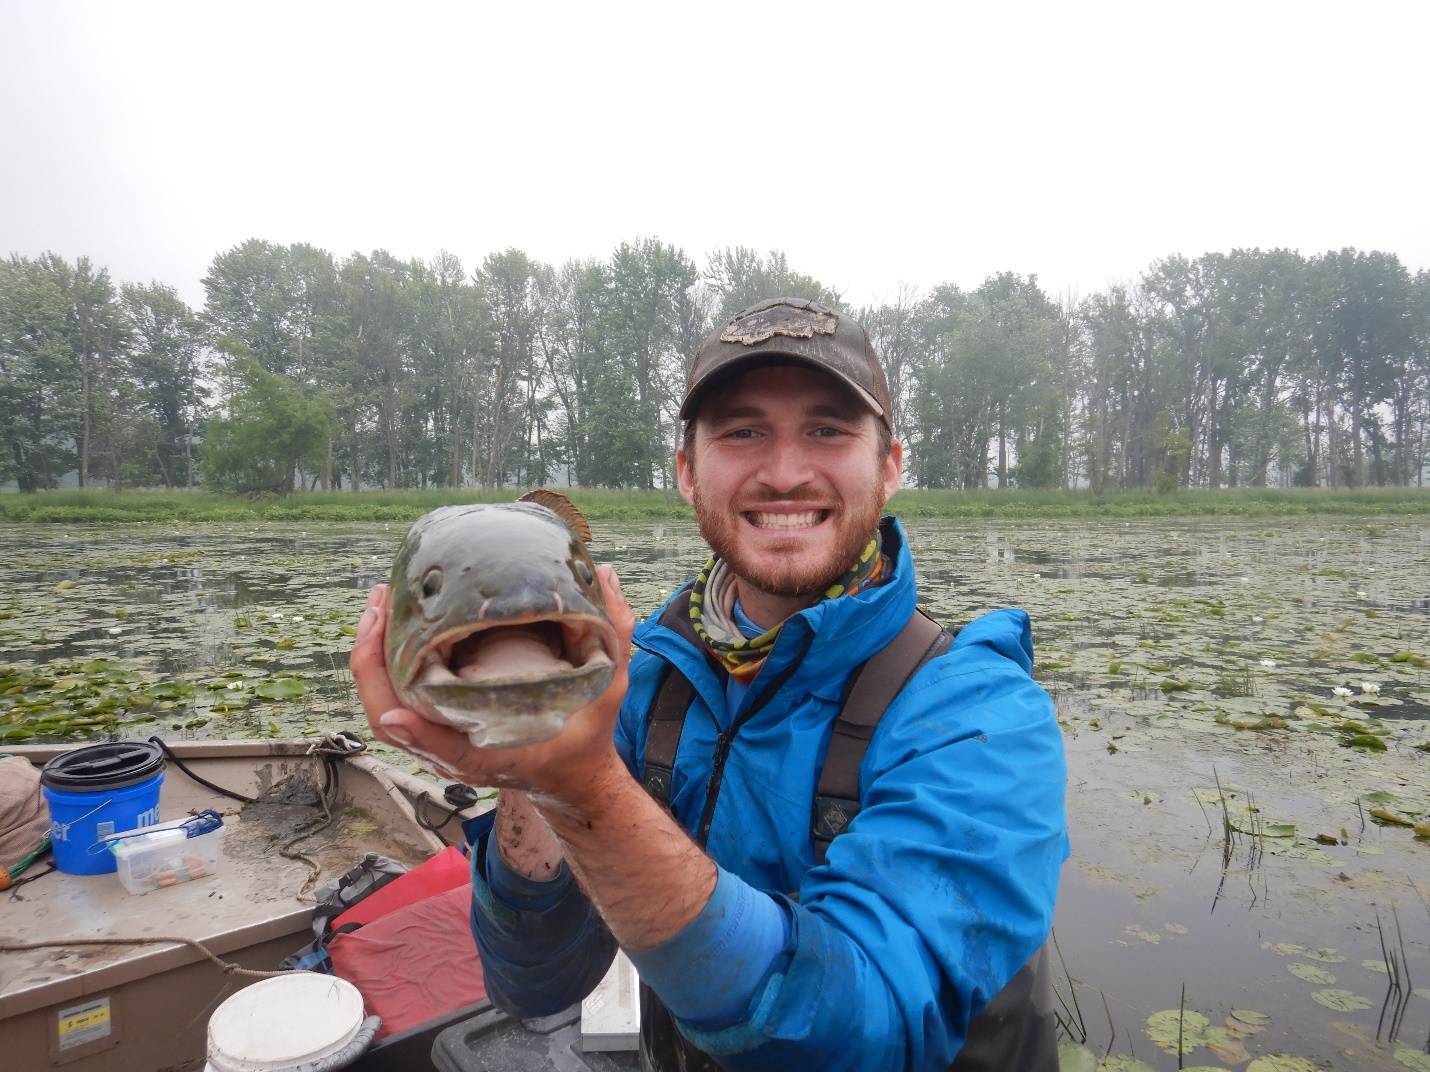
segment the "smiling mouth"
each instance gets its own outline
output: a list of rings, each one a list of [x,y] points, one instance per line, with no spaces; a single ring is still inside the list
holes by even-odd
[[[741,515],[753,527],[764,530],[778,530],[782,531],[806,529],[816,527],[829,517],[830,510],[809,510],[798,512],[743,511]]]

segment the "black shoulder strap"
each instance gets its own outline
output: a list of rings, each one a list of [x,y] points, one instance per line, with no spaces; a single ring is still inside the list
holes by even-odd
[[[694,695],[694,689],[684,674],[671,665],[665,673],[648,716],[648,725],[643,766],[642,783],[647,792],[660,804],[669,807],[674,764],[687,709]]]
[[[877,723],[896,696],[924,663],[946,651],[954,636],[922,611],[917,609],[899,634],[855,672],[836,720],[816,792],[812,814],[812,832],[816,864],[823,863],[829,843],[846,828],[860,809],[859,769]]]
[[[686,677],[673,666],[668,666],[658,688],[647,719],[647,736],[643,759],[642,784],[654,799],[669,808],[674,764],[687,710],[694,695],[694,688]],[[698,642],[689,623],[689,593],[688,589],[671,600],[660,619],[663,625]]]

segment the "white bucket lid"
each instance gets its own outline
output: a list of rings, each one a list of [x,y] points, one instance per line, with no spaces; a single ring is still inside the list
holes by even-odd
[[[218,1007],[208,1021],[207,1063],[217,1072],[268,1072],[330,1057],[348,1044],[359,1031],[364,1017],[362,994],[351,983],[333,976],[311,972],[294,972],[260,981],[233,994]]]

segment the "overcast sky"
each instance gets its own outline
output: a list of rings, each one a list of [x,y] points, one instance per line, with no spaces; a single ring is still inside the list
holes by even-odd
[[[1427,75],[1430,5],[1364,3],[874,3],[425,3],[0,0],[0,253],[89,255],[120,280],[162,279],[197,305],[212,255],[251,237],[315,243],[339,254],[382,247],[407,258],[452,249],[472,268],[488,252],[515,245],[546,261],[605,255],[621,240],[656,235],[697,258],[724,244],[777,249],[856,303],[891,296],[899,284],[976,283],[998,269],[1036,274],[1050,291],[1094,292],[1169,253],[1287,245],[1308,253],[1346,245],[1395,251],[1413,269],[1430,267],[1430,159]]]

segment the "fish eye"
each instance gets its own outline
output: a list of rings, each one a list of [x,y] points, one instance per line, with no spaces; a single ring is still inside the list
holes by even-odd
[[[432,568],[427,571],[422,580],[422,598],[427,599],[431,598],[440,592],[442,580],[442,572],[440,568]]]
[[[594,575],[590,566],[584,559],[575,559],[575,570],[578,580],[584,585],[591,586],[594,582]]]

